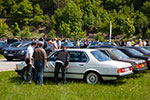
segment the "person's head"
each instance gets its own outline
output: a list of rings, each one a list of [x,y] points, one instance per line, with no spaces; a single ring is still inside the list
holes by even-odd
[[[42,48],[44,47],[44,42],[43,41],[39,41],[38,46]]]
[[[138,40],[141,41],[141,39]]]
[[[45,35],[42,37],[45,39],[48,37]]]
[[[54,38],[54,41],[57,41],[57,38]]]
[[[34,40],[31,44],[31,46],[36,47],[37,45],[37,44]]]
[[[61,48],[64,50],[68,49],[64,46]]]

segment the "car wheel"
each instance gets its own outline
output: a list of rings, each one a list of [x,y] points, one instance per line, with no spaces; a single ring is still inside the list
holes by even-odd
[[[93,72],[89,72],[86,76],[86,82],[89,84],[97,84],[99,80],[99,75],[97,73]]]
[[[23,80],[27,80],[27,70],[24,70],[22,74],[22,78]]]
[[[27,69],[25,68],[22,73],[22,78],[23,80],[27,80]],[[35,78],[33,77],[34,73],[34,69],[33,70],[32,68],[31,79]]]

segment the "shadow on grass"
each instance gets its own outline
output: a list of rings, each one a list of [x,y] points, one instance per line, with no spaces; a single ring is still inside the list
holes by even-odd
[[[11,83],[17,83],[15,84],[19,85],[25,84],[25,81],[20,77],[10,77],[9,79]]]

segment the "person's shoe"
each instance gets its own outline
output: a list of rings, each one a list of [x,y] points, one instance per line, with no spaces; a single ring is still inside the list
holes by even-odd
[[[63,84],[67,84],[67,81],[64,81]]]
[[[27,84],[31,84],[33,82],[31,81],[27,81]]]

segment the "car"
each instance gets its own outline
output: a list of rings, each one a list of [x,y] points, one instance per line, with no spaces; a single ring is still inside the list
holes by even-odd
[[[33,42],[31,41],[26,41],[22,42],[16,42],[9,45],[9,47],[5,48],[4,49],[4,54],[3,52],[4,57],[8,60],[6,61],[12,61],[13,59],[24,60],[25,59],[25,55],[27,50],[27,47]]]
[[[99,50],[109,57],[114,60],[120,61],[127,62],[132,64],[133,70],[135,72],[148,69],[147,66],[147,64],[145,60],[143,60],[135,58],[131,58],[129,57],[121,51],[117,49],[113,48],[101,48],[97,49]]]
[[[61,47],[61,49],[64,45],[66,48],[74,48],[74,46],[72,42],[62,42]]]
[[[144,55],[144,54],[133,48],[120,47],[116,48],[120,50],[128,56],[132,58],[136,58],[145,60],[147,63],[148,69],[150,69],[150,57]]]
[[[66,71],[66,78],[81,79],[85,79],[87,83],[91,84],[95,84],[99,82],[99,81],[101,82],[107,80],[116,80],[120,77],[132,74],[133,73],[132,69],[132,65],[129,63],[122,62],[118,61],[114,61],[112,60],[108,57],[98,50],[92,49],[67,49],[68,52],[70,56],[69,64],[69,68]],[[56,55],[58,51],[55,51],[48,56],[48,64],[49,68],[45,68],[44,71],[44,77],[54,77],[54,71],[55,67]],[[26,74],[27,70],[25,66],[26,66],[25,62],[23,62],[19,64],[16,64],[16,70],[15,70],[18,74],[22,76],[25,81],[26,79]],[[33,72],[34,74],[34,71]]]
[[[144,48],[150,51],[150,46],[144,46]]]
[[[95,41],[93,42],[89,42],[87,48],[99,48],[102,44],[103,46],[103,43]]]
[[[145,55],[149,55],[150,57],[150,51],[146,49],[143,47],[131,47],[129,48],[133,48],[139,51]]]
[[[0,41],[0,54],[3,54],[3,48],[7,47],[8,46],[6,42]]]
[[[27,48],[30,44],[31,46],[32,41],[25,41],[21,42],[16,42],[12,44],[9,44],[11,45],[7,48],[4,48],[4,56],[7,60],[8,61],[12,61],[13,59],[24,60],[25,59],[26,51],[27,53]],[[52,51],[52,48],[50,44],[47,42],[46,43],[46,47],[44,48],[48,56]]]

